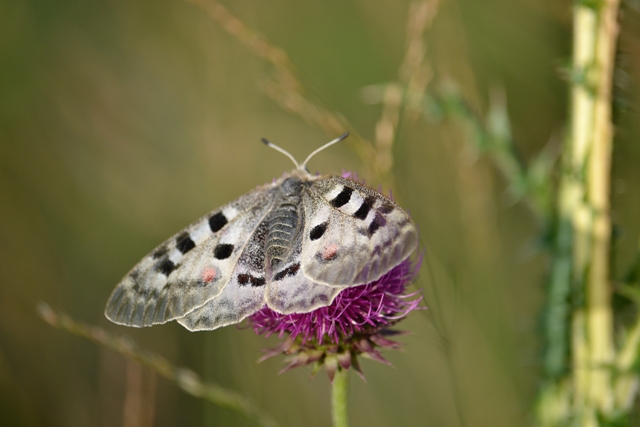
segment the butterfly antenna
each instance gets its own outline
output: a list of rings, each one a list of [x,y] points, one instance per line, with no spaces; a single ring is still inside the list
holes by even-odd
[[[301,167],[297,161],[290,153],[278,146],[269,141],[265,138],[262,138],[261,141],[266,145],[269,147],[274,149],[282,153],[292,160],[296,167],[296,168],[300,169]]]
[[[328,147],[345,139],[349,136],[349,132],[345,132],[344,134],[313,151],[305,160],[299,168],[305,170],[306,166],[308,162],[314,155]]]

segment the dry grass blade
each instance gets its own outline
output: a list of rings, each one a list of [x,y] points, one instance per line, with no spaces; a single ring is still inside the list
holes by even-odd
[[[407,24],[407,39],[405,55],[398,72],[398,82],[387,85],[382,96],[382,114],[376,125],[375,133],[377,151],[375,169],[382,177],[388,178],[393,166],[393,156],[392,151],[400,116],[400,112],[404,97],[409,103],[404,111],[418,111],[419,106],[410,104],[420,103],[427,85],[431,79],[432,73],[431,68],[425,57],[427,47],[424,38],[426,32],[430,29],[438,10],[439,0],[428,0],[417,3],[413,3],[410,8]],[[418,116],[415,112],[413,119]],[[406,97],[405,93],[411,95]]]
[[[295,67],[285,51],[271,43],[263,36],[247,26],[222,5],[212,0],[184,0],[201,8],[227,32],[250,49],[252,53],[270,63],[275,67],[275,73],[272,79],[263,84],[262,89],[285,110],[298,115],[308,123],[319,127],[330,136],[341,134],[348,130],[352,136],[346,142],[358,155],[366,166],[371,165],[375,157],[375,150],[347,121],[344,117],[314,103],[303,94],[302,85],[298,79]]]
[[[228,390],[210,382],[206,383],[196,374],[189,369],[177,367],[162,357],[151,352],[141,349],[131,340],[125,337],[119,337],[113,336],[100,328],[76,321],[65,314],[56,312],[47,303],[41,302],[38,306],[38,313],[46,322],[55,327],[114,351],[151,369],[166,378],[174,382],[182,389],[190,395],[206,400],[218,405],[240,412],[263,427],[277,427],[278,425],[271,417],[260,410],[249,400],[236,392]]]

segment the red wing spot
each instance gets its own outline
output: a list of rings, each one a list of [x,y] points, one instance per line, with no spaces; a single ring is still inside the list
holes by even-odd
[[[203,282],[208,283],[212,282],[215,278],[217,273],[216,272],[215,268],[210,267],[206,267],[202,272],[202,276],[201,274],[202,280]]]
[[[336,244],[331,244],[325,248],[323,254],[322,253],[322,258],[326,261],[332,260],[336,258],[338,250],[338,245]]]

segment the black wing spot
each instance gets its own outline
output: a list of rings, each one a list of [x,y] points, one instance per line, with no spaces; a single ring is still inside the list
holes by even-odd
[[[234,247],[232,244],[219,244],[215,247],[214,252],[214,257],[217,259],[221,260],[226,259],[232,254]]]
[[[143,288],[136,283],[133,288],[132,288],[137,295],[141,296],[146,299],[150,299],[148,297],[157,298],[157,292],[155,289],[149,288]]]
[[[252,287],[260,287],[265,285],[266,284],[266,280],[262,277],[255,277],[249,274],[243,273],[242,274],[238,274],[237,279],[239,284],[242,286],[246,285],[250,283]]]
[[[298,272],[300,267],[300,263],[296,263],[288,267],[275,275],[273,281],[277,281],[281,280],[287,276],[294,276]]]
[[[369,234],[367,229],[363,227],[357,227],[356,230],[356,232],[360,235],[364,236],[369,237]]]
[[[368,232],[371,237],[380,227],[385,225],[386,224],[386,220],[379,214],[378,213],[370,224],[368,228]]]
[[[351,195],[352,194],[354,190],[352,188],[345,186],[339,194],[330,202],[334,207],[338,208],[344,205],[349,202]]]
[[[166,276],[169,276],[171,272],[175,270],[177,267],[171,260],[167,259],[158,267],[158,271],[159,271]]]
[[[260,287],[265,285],[266,284],[266,280],[263,277],[257,278],[253,276],[250,276],[251,286],[254,287]]]
[[[355,217],[359,219],[363,220],[366,218],[372,207],[375,202],[375,198],[372,196],[368,196],[363,202],[356,212],[354,214]]]
[[[191,250],[195,247],[195,243],[190,237],[189,233],[185,232],[176,238],[176,246],[179,251],[183,254],[185,254]]]
[[[312,241],[318,239],[323,236],[327,228],[328,224],[327,222],[324,222],[312,228],[310,232],[309,237]]]
[[[212,232],[216,232],[223,228],[228,222],[227,218],[226,218],[222,212],[219,212],[209,218],[209,225]]]
[[[380,208],[379,211],[383,214],[388,214],[392,212],[395,208],[395,207],[392,203],[386,202],[384,202]]]
[[[288,268],[289,272],[289,275],[296,275],[300,268],[300,263],[296,263]]]
[[[160,247],[152,254],[152,258],[154,259],[158,259],[165,255],[168,251],[168,248],[164,245]]]

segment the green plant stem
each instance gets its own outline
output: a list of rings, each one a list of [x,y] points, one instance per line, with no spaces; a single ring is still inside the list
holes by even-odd
[[[584,295],[584,305],[574,312],[573,349],[574,379],[575,389],[574,405],[577,412],[582,414],[583,425],[594,424],[595,413],[609,413],[613,408],[613,398],[610,368],[614,358],[613,337],[613,319],[610,296],[609,269],[610,236],[611,230],[609,210],[610,165],[613,140],[611,117],[611,91],[617,33],[617,22],[618,0],[607,0],[594,5],[580,4],[575,6],[574,21],[574,70],[582,77],[572,86],[572,169],[582,181],[572,218],[574,226],[574,277],[582,287]]]
[[[571,90],[571,131],[563,155],[563,169],[559,187],[558,214],[554,259],[550,280],[547,305],[549,311],[546,326],[547,347],[545,361],[546,387],[541,391],[539,425],[550,426],[574,424],[589,427],[601,426],[601,420],[612,419],[620,408],[615,407],[611,369],[615,359],[613,319],[609,273],[610,235],[611,231],[609,195],[611,160],[613,137],[611,117],[611,91],[618,29],[617,22],[619,0],[604,0],[597,2],[579,1],[574,4],[573,71]]]
[[[348,427],[348,413],[349,383],[348,370],[338,369],[335,374],[332,384],[332,409],[333,427]]]
[[[632,410],[639,381],[637,373],[633,369],[633,365],[636,361],[638,357],[638,348],[640,348],[640,315],[633,326],[628,332],[625,338],[624,345],[618,355],[616,362],[616,369],[619,375],[615,383],[615,390],[616,406],[625,411]]]

